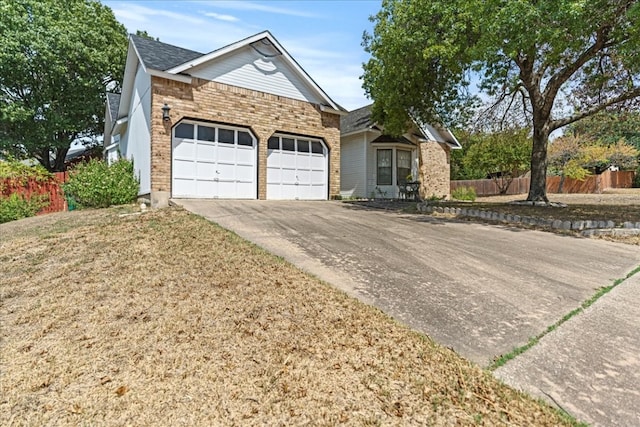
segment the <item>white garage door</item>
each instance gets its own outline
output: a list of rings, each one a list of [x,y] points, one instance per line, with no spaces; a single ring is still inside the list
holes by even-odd
[[[326,200],[328,196],[328,151],[323,142],[319,140],[283,135],[275,135],[268,139],[267,168],[267,199],[304,200]]]
[[[251,199],[257,198],[256,171],[257,159],[256,138],[246,129],[210,124],[186,122],[174,127],[172,142],[172,198],[206,198]]]

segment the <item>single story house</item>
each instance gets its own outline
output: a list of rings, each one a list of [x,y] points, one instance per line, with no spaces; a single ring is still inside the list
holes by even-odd
[[[347,112],[325,93],[269,32],[265,31],[206,54],[201,53],[135,35],[130,36],[121,94],[108,94],[105,115],[104,148],[106,158],[112,162],[120,156],[132,159],[140,181],[140,196],[148,197],[153,207],[167,206],[171,198],[276,199],[327,199],[340,193],[340,117]]]
[[[450,153],[452,149],[460,149],[461,145],[449,130],[438,126],[415,123],[403,136],[395,137],[384,134],[384,127],[371,120],[371,104],[350,112],[341,118],[341,193],[342,197],[377,198],[399,198],[401,194],[401,185],[408,181],[419,182],[419,194],[422,198],[437,197],[449,198],[450,194]]]

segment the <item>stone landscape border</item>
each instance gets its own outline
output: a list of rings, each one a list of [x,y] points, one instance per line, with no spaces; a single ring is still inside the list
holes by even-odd
[[[473,208],[465,208],[437,206],[426,202],[416,204],[418,212],[430,214],[435,213],[454,215],[458,217],[478,218],[483,220],[518,225],[522,225],[545,228],[560,231],[570,231],[577,232],[584,236],[605,235],[627,236],[636,235],[640,235],[640,222],[625,222],[620,224],[610,220],[606,221],[600,220],[556,220],[527,216],[516,215]]]

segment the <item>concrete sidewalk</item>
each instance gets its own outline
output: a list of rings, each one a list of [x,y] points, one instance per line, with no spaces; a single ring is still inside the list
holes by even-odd
[[[640,271],[613,289],[580,314],[574,317],[546,336],[536,345],[496,371],[495,375],[506,383],[555,404],[579,419],[595,425],[608,426],[640,426]]]

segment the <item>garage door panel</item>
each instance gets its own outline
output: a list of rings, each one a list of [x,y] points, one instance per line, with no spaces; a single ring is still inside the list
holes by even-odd
[[[298,170],[297,173],[298,182],[301,184],[307,184],[311,183],[311,171],[307,170]]]
[[[196,189],[197,197],[202,198],[214,198],[217,192],[217,183],[213,180],[196,180]]]
[[[310,158],[310,168],[317,170],[323,170],[323,172],[326,168],[326,159],[322,157],[315,157],[315,156]]]
[[[231,181],[218,181],[218,198],[237,198],[236,186],[235,182]]]
[[[219,144],[217,147],[217,161],[220,162],[233,164],[235,161],[235,154],[236,150],[234,145],[224,144]]]
[[[255,151],[252,149],[248,149],[242,146],[239,146],[236,152],[236,158],[235,160],[237,164],[249,164],[253,165],[255,157]]]
[[[174,158],[191,159],[195,159],[196,155],[195,141],[182,140],[175,144],[174,149]]]
[[[296,182],[297,181],[296,176],[296,170],[294,169],[282,169],[281,172],[281,182],[284,184],[290,183],[292,184]]]
[[[315,185],[308,188],[309,199],[314,200],[323,200],[327,198],[326,189],[327,188],[323,185]]]
[[[215,163],[199,163],[201,162],[195,164],[197,173],[196,174],[196,178],[199,180],[203,179],[204,180],[208,180],[206,179],[213,180],[216,176],[216,167]]]
[[[198,143],[196,152],[197,154],[197,161],[200,162],[204,161],[215,162],[216,160],[216,146],[213,144],[206,144],[201,142]]]
[[[254,170],[252,166],[244,165],[238,165],[236,168],[236,181],[245,183],[250,182],[254,183],[255,179],[255,174]]]
[[[196,170],[195,169],[192,161],[185,160],[181,159],[175,159],[173,167],[174,175],[180,179],[184,179],[195,178],[196,174]]]
[[[235,179],[236,173],[236,165],[232,164],[223,164],[219,163],[217,164],[217,168],[218,174],[220,179],[229,180]]]
[[[178,194],[182,196],[191,197],[196,197],[195,184],[195,180],[187,179],[173,179],[173,188],[174,194]]]
[[[310,182],[316,185],[324,185],[326,176],[324,172],[325,171],[311,171],[310,176]]]

